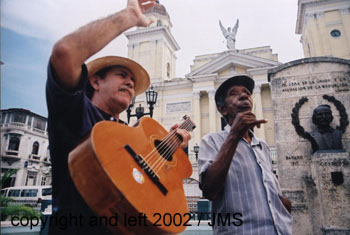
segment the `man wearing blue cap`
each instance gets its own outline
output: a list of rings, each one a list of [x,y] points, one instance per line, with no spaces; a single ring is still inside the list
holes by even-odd
[[[215,94],[215,100],[218,110],[224,117],[228,124],[223,131],[206,135],[201,141],[198,161],[200,181],[200,187],[205,197],[212,201],[212,225],[215,234],[263,234],[267,235],[280,234],[291,234],[291,227],[290,202],[282,194],[277,180],[272,171],[272,163],[268,146],[264,141],[257,138],[252,131],[254,127],[266,123],[268,120],[260,120],[252,113],[253,101],[251,96],[254,88],[254,80],[245,75],[240,75],[229,78],[220,85]]]

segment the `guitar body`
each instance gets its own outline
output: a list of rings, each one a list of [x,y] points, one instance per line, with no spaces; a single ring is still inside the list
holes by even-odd
[[[146,234],[179,233],[185,230],[186,221],[190,220],[186,199],[183,188],[183,179],[189,177],[192,173],[192,168],[188,158],[181,148],[177,148],[171,156],[165,156],[158,152],[156,144],[169,134],[161,125],[151,118],[145,117],[139,120],[138,126],[132,127],[109,121],[103,121],[96,124],[87,138],[76,148],[70,153],[68,163],[72,178],[78,190],[88,205],[101,217],[114,218],[107,225],[114,233],[133,234]],[[137,161],[127,149],[126,145],[139,156],[146,161],[158,178],[161,186],[156,184]]]

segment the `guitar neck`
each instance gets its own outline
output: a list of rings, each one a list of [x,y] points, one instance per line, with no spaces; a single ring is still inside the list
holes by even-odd
[[[172,145],[176,149],[179,147],[182,142],[182,138],[178,133],[177,135],[176,130],[174,130],[170,132],[162,141],[163,142],[168,146]],[[184,117],[185,121],[184,122],[180,124],[178,128],[180,129],[184,129],[190,132],[190,131],[194,130],[196,126],[188,116],[186,116]]]

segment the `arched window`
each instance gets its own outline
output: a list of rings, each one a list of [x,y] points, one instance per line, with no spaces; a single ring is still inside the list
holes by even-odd
[[[17,137],[11,137],[9,143],[8,151],[9,150],[18,151],[19,147],[20,139]]]
[[[170,78],[170,63],[167,63],[167,77]]]
[[[34,142],[32,149],[32,154],[37,155],[38,155],[39,149],[39,144],[36,140],[36,142]]]

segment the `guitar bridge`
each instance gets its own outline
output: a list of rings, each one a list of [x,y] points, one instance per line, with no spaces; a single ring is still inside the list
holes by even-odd
[[[128,144],[123,147],[126,149],[126,150],[141,168],[144,172],[159,189],[164,195],[166,195],[168,191],[164,186],[159,180],[159,178],[156,174],[143,159],[142,157],[135,153],[135,152]]]

